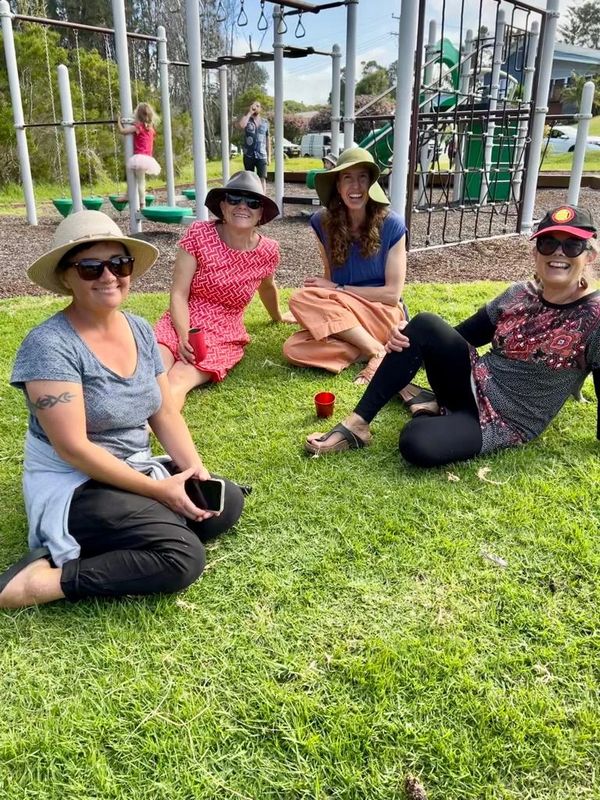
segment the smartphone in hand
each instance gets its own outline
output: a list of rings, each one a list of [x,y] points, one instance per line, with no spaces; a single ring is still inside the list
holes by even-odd
[[[199,508],[216,513],[222,513],[224,506],[224,493],[225,485],[223,480],[213,478],[202,481],[196,478],[188,478],[184,484],[186,493],[192,502]]]

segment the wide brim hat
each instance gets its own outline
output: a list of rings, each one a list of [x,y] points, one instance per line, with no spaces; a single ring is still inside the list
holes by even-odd
[[[223,218],[220,204],[225,198],[226,193],[242,193],[251,197],[255,197],[263,203],[263,213],[257,225],[264,225],[279,216],[279,209],[276,203],[263,192],[261,180],[257,174],[245,169],[234,174],[224,186],[211,189],[206,196],[204,204],[219,219]]]
[[[115,222],[101,211],[83,210],[69,215],[58,225],[54,234],[52,249],[36,260],[28,269],[28,277],[36,284],[43,288],[60,295],[70,295],[71,293],[62,282],[56,268],[65,254],[78,245],[87,244],[104,241],[113,241],[123,244],[135,259],[131,279],[132,283],[148,271],[154,264],[159,254],[158,249],[149,243],[139,239],[125,236]]]
[[[577,206],[563,205],[547,212],[540,221],[535,232],[531,235],[530,239],[534,239],[540,235],[558,231],[564,232],[581,239],[587,239],[595,237],[597,232],[591,212],[586,209]]]
[[[322,205],[327,206],[330,200],[337,183],[338,173],[358,165],[366,167],[370,173],[371,183],[368,193],[370,198],[375,202],[382,205],[389,205],[390,202],[382,188],[377,181],[380,175],[380,170],[370,152],[363,148],[358,147],[345,150],[338,158],[336,166],[325,172],[317,173],[315,177],[315,187]]]

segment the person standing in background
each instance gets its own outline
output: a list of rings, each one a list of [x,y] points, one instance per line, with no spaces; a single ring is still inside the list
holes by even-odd
[[[258,174],[261,180],[264,194],[266,192],[267,167],[271,158],[269,127],[268,121],[261,116],[261,105],[259,101],[254,101],[245,115],[241,117],[238,124],[244,132],[243,153],[244,169]]]

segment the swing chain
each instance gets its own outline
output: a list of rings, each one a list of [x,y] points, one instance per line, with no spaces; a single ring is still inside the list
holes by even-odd
[[[257,29],[262,32],[268,30],[269,24],[264,12],[265,0],[260,0],[260,9],[261,11],[259,19],[257,23]]]
[[[302,11],[298,12],[298,17],[297,24],[295,30],[295,36],[298,40],[306,36],[306,30],[302,22]]]
[[[81,101],[81,110],[83,123],[87,122],[87,115],[86,111],[84,86],[82,72],[80,47],[78,31],[76,29],[74,33],[76,60]],[[88,181],[91,192],[93,183],[91,153],[88,126],[84,124],[84,136],[88,175]]]
[[[105,59],[107,71],[107,85],[109,96],[110,113],[111,119],[114,119],[114,99],[111,68],[113,62],[109,34],[104,34],[105,55]],[[113,161],[115,181],[116,186],[119,182],[119,156],[116,129],[116,124],[112,124],[113,151]]]
[[[248,25],[248,17],[246,13],[244,8],[244,4],[245,0],[240,0],[240,11],[236,22],[238,27],[244,27]]]
[[[216,11],[216,21],[219,23],[224,23],[227,19],[226,11],[223,4],[222,0],[219,1]]]

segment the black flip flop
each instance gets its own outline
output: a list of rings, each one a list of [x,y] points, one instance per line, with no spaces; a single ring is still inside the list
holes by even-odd
[[[333,448],[325,450],[316,447],[310,442],[305,442],[305,449],[312,454],[318,454],[330,452],[342,452],[348,450],[354,450],[366,447],[368,443],[354,433],[341,423],[340,423],[314,441],[325,442],[335,433],[340,433],[347,443],[347,447]]]
[[[437,400],[436,395],[431,390],[423,388],[415,384],[408,384],[419,390],[419,393],[408,400],[401,399],[405,406],[410,409],[414,405],[418,405]],[[424,412],[417,412],[418,414]]]
[[[49,560],[51,555],[49,549],[45,547],[39,547],[31,550],[23,557],[0,575],[0,593],[5,589],[8,584],[17,574],[34,561],[45,558]]]

